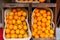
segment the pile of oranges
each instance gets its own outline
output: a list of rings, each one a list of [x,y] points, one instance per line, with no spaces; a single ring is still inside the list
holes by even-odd
[[[26,2],[30,1],[33,2],[34,1],[38,1],[43,3],[44,2],[46,1],[44,0],[17,0],[20,1],[28,1]]]
[[[35,38],[49,38],[52,37],[50,38],[54,37],[54,31],[51,26],[51,12],[50,11],[45,9],[41,9],[37,8],[38,9],[35,9],[34,13],[32,15],[33,19],[32,32],[32,36]]]
[[[27,13],[21,8],[17,9],[12,9],[8,14],[7,16],[6,14],[6,24],[5,35],[6,33],[5,37],[8,38],[27,38],[28,36],[28,32],[26,31],[28,31],[26,19],[27,15]]]

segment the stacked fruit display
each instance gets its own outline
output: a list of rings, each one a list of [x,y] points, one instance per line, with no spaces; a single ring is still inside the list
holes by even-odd
[[[48,38],[52,37],[50,38],[54,37],[54,30],[52,28],[51,23],[52,15],[51,17],[51,12],[49,10],[37,8],[37,10],[36,8],[32,14],[32,20],[33,20],[32,24],[33,22],[32,27],[32,36],[35,38]]]
[[[34,2],[35,1],[42,2],[42,3],[46,1],[44,0],[19,0],[17,1],[22,1],[22,2],[24,1],[29,2],[27,1]]]
[[[6,23],[5,36],[7,38],[27,38],[28,36],[28,29],[26,20],[27,16],[27,12],[21,8],[17,8],[19,9],[10,9],[12,10],[8,13],[7,13],[6,18],[6,22],[5,25]]]

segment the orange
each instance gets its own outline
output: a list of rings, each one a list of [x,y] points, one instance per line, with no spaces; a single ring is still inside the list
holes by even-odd
[[[43,17],[47,17],[47,14],[43,14]]]
[[[41,26],[36,27],[39,29],[37,30],[41,30]]]
[[[45,33],[48,34],[49,32],[49,30],[45,30]]]
[[[8,29],[10,25],[8,24],[6,24],[6,28]]]
[[[18,12],[18,16],[21,16],[22,13],[19,11]]]
[[[47,19],[50,20],[51,18],[51,16],[47,16]]]
[[[14,13],[18,11],[16,9],[12,9],[12,13],[13,11]]]
[[[11,34],[14,34],[15,32],[15,30],[11,30]]]
[[[48,23],[51,23],[51,20],[47,20]]]
[[[40,38],[44,38],[45,34],[43,33],[41,33],[40,36]]]
[[[8,20],[8,24],[12,24],[12,21],[10,20]]]
[[[37,17],[37,20],[40,21],[41,19],[41,17]]]
[[[19,31],[21,30],[17,29],[16,32],[16,34],[19,34]]]
[[[39,35],[37,34],[36,33],[35,38],[39,38]]]
[[[40,15],[40,13],[36,13],[36,16],[39,17]]]
[[[16,34],[11,34],[11,38],[16,38]]]
[[[22,26],[20,25],[17,26],[19,27],[17,28],[22,29]]]
[[[34,32],[37,32],[38,30],[39,29],[34,29]]]
[[[10,33],[10,29],[6,29],[6,33]]]
[[[24,21],[25,19],[25,17],[21,16],[21,21]]]
[[[40,12],[41,14],[45,14],[44,13],[43,11],[45,11],[41,9]]]
[[[22,23],[21,20],[17,20],[17,24],[21,24]]]
[[[18,16],[15,15],[14,18],[16,21],[18,18]]]
[[[13,12],[9,12],[9,15],[12,16],[15,14]]]
[[[26,32],[23,36],[23,38],[27,38],[28,36],[28,34]]]
[[[37,20],[35,19],[34,18],[33,23],[37,23]]]
[[[39,0],[39,2],[43,2],[42,3],[46,1],[44,0]]]
[[[26,14],[28,13],[24,12],[23,11],[22,16],[26,17],[28,15]]]
[[[46,22],[46,26],[50,25],[50,23]]]
[[[18,12],[13,13],[16,15],[18,15]]]
[[[12,22],[14,24],[16,24],[16,20],[13,19]]]
[[[24,20],[23,25],[27,25],[26,20],[25,22]]]
[[[27,26],[24,26],[23,29],[26,30],[28,29]]]
[[[8,14],[6,17],[6,20],[10,19],[9,18]]]
[[[32,26],[34,29],[38,27],[36,26],[38,25],[34,24]]]
[[[13,20],[13,16],[9,16],[10,21],[12,18]]]
[[[46,24],[42,22],[41,25],[43,27],[45,27]]]
[[[45,27],[42,27],[42,31],[45,31]]]
[[[54,34],[54,30],[51,29],[50,32],[52,34]]]
[[[48,11],[47,14],[49,17],[51,15],[50,11]]]
[[[48,38],[50,36],[47,34],[45,34],[45,38]]]
[[[37,33],[32,31],[32,36],[36,36],[34,35]]]
[[[12,29],[17,30],[17,27],[19,27],[15,25],[13,26],[14,28]]]
[[[50,34],[49,37],[53,38],[55,36],[52,34]]]
[[[19,33],[18,38],[22,38],[23,36],[24,35],[20,34]]]
[[[34,12],[32,15],[32,17],[35,17],[36,16]]]
[[[51,26],[50,25],[45,28],[48,30],[50,30]]]
[[[21,17],[18,17],[18,20],[21,20]]]
[[[10,34],[6,34],[6,38],[10,38],[11,37]]]
[[[13,29],[13,25],[9,25],[9,29]]]
[[[38,13],[39,11],[39,9],[37,9],[33,12]]]
[[[26,32],[23,30],[24,29],[20,30],[20,34],[24,34]]]
[[[41,22],[37,22],[37,25],[40,26],[41,24]]]
[[[46,18],[42,18],[42,22],[46,22],[48,20]]]
[[[38,34],[40,35],[42,32],[43,31],[38,30],[37,33]]]

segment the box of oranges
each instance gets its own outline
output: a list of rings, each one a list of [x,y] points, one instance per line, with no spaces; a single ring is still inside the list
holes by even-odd
[[[29,27],[28,20],[27,22],[28,18],[28,14],[27,16],[28,13],[26,9],[24,8],[14,8],[12,9],[7,9],[4,11],[4,15],[5,19],[4,17],[5,21],[5,26],[4,30],[3,35],[4,40],[29,40],[31,37],[31,33]]]
[[[39,3],[39,2],[43,3],[47,0],[16,0],[16,2],[21,3],[21,2],[24,3],[24,2],[27,3],[32,3],[30,2],[35,3]]]
[[[32,23],[31,21],[32,25],[31,24],[32,28],[31,26],[32,34],[32,36],[34,40],[49,40],[55,38],[55,34],[54,36],[55,32],[54,29],[55,31],[55,26],[53,22],[53,13],[51,9],[49,8],[37,8],[35,9],[34,10],[32,14],[32,18],[31,16],[32,20]]]

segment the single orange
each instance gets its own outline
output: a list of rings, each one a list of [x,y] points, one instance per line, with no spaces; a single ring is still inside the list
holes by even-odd
[[[36,16],[39,17],[40,15],[40,13],[36,13]]]
[[[18,12],[18,16],[21,16],[22,13],[19,11]]]
[[[9,12],[9,15],[12,16],[15,14],[13,12]]]
[[[17,27],[17,25],[12,26],[15,28],[12,29],[17,30],[18,25]]]
[[[18,12],[13,13],[16,15],[18,15]]]
[[[42,18],[42,22],[46,22],[48,20],[46,18]]]
[[[11,34],[11,38],[16,38],[16,34]]]
[[[47,19],[50,20],[51,18],[51,16],[47,16]]]
[[[32,28],[36,29],[34,28],[37,28],[37,26],[38,25],[34,24],[33,23]]]
[[[24,25],[27,25],[26,21],[25,21],[21,23]]]
[[[45,27],[42,27],[42,31],[45,31]]]
[[[35,36],[36,32],[32,31],[32,36]]]
[[[52,34],[54,34],[54,30],[51,29],[50,32]]]
[[[16,24],[16,20],[13,19],[12,22],[14,24]]]
[[[37,20],[35,19],[34,18],[33,23],[37,23]]]
[[[23,36],[24,35],[20,34],[19,33],[18,38],[22,38]]]
[[[9,29],[13,29],[13,25],[9,25]]]
[[[15,15],[14,18],[16,21],[18,18],[18,16]]]
[[[21,20],[17,20],[17,24],[21,24],[22,23]]]
[[[39,38],[39,35],[37,34],[36,33],[35,38]]]
[[[37,22],[37,25],[40,26],[41,24],[41,22]]]
[[[50,11],[48,11],[47,14],[49,17],[51,15]]]
[[[25,19],[25,17],[23,16],[21,16],[21,21],[24,21]]]
[[[43,17],[47,17],[47,14],[43,14]]]
[[[44,0],[39,0],[39,2],[43,2],[42,3],[46,1]]]
[[[17,26],[19,27],[17,28],[22,29],[22,26],[20,25]]]
[[[6,34],[6,38],[10,38],[11,37],[10,34]]]
[[[43,27],[45,27],[46,24],[42,22],[41,25]]]
[[[15,32],[15,30],[11,30],[11,34],[14,34]]]
[[[22,28],[22,30],[20,30],[20,34],[25,34],[25,32]]]
[[[18,11],[16,9],[12,9],[12,13],[13,11],[14,13]]]
[[[10,29],[6,29],[6,33],[10,33]]]
[[[27,26],[24,26],[23,29],[26,30],[28,29]]]
[[[23,36],[23,38],[28,38],[28,34],[26,32]]]
[[[10,20],[8,20],[8,24],[12,24],[12,21]]]
[[[22,16],[26,17],[28,15],[26,14],[28,13],[24,12],[23,11]]]
[[[16,32],[16,34],[19,34],[19,31],[21,30],[17,29]]]
[[[12,18],[13,20],[13,16],[9,16],[10,21]]]

